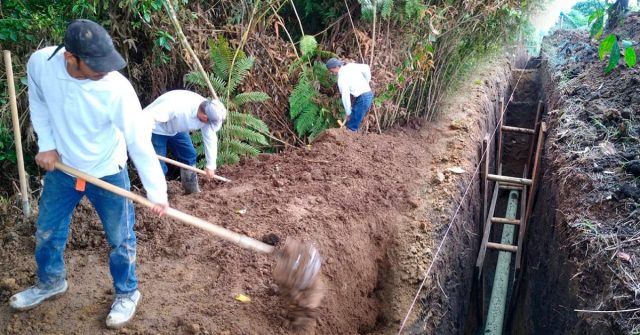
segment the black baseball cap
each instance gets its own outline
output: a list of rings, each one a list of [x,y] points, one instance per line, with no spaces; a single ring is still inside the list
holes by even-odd
[[[100,25],[90,20],[84,19],[76,19],[69,24],[65,33],[64,41],[49,58],[53,57],[62,47],[79,58],[89,66],[94,72],[109,72],[119,70],[126,66],[126,62],[122,56],[116,51],[111,38],[106,30]]]

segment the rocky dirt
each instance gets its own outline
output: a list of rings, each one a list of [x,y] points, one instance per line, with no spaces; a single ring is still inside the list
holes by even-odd
[[[613,334],[638,334],[640,330],[640,224],[638,213],[640,206],[639,170],[640,164],[640,127],[638,123],[640,112],[640,69],[628,69],[621,64],[609,75],[604,74],[605,61],[598,61],[597,44],[590,40],[587,32],[559,31],[544,40],[543,51],[543,81],[548,100],[549,112],[547,118],[549,129],[544,160],[545,171],[541,193],[546,195],[539,200],[534,217],[536,223],[531,234],[528,274],[531,278],[528,298],[533,308],[527,319],[532,320],[533,315],[539,315],[535,322],[526,321],[530,333]],[[636,14],[625,19],[625,24],[615,32],[626,38],[637,38],[640,30],[640,15]],[[575,309],[597,311],[636,310],[631,312],[612,312],[602,313],[576,312]]]
[[[323,272],[327,293],[315,325],[296,332],[307,334],[394,334],[409,305],[467,184],[471,181],[479,156],[480,140],[493,120],[487,121],[499,92],[507,86],[508,63],[501,59],[471,78],[464,91],[448,108],[449,113],[438,122],[425,124],[413,120],[407,127],[391,129],[383,134],[355,134],[335,128],[309,146],[274,155],[264,154],[218,170],[219,174],[232,179],[232,184],[202,181],[203,193],[184,196],[178,181],[169,181],[170,204],[177,209],[271,244],[278,244],[291,237],[314,243],[323,257]],[[284,302],[279,296],[271,274],[274,261],[271,257],[242,249],[195,228],[167,218],[158,219],[142,207],[137,210],[138,274],[143,299],[135,319],[127,328],[117,331],[106,330],[104,321],[113,297],[107,262],[108,248],[98,219],[89,203],[83,201],[74,214],[65,258],[71,287],[65,295],[25,313],[11,312],[6,302],[11,294],[34,283],[34,219],[23,222],[16,213],[3,217],[0,238],[0,332],[8,334],[95,334],[106,333],[141,334],[290,334]],[[477,252],[476,219],[479,213],[475,198],[467,197],[444,250],[410,320],[415,332],[455,333],[461,326],[470,288],[460,282],[471,275],[471,267]],[[240,293],[252,300],[243,303],[234,298]],[[466,171],[458,175],[449,171],[453,167],[461,167]],[[477,196],[477,187],[469,193]]]

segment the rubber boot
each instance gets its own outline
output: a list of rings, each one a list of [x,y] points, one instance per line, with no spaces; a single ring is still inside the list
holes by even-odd
[[[186,194],[196,193],[200,192],[198,181],[198,177],[196,172],[184,169],[181,168],[180,173],[182,185],[184,189]]]

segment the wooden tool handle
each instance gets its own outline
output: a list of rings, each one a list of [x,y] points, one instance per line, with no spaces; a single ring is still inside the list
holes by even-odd
[[[244,235],[240,234],[177,210],[169,207],[165,215],[209,232],[219,237],[246,249],[264,253],[270,253],[274,250],[273,246],[267,244]],[[144,197],[106,182],[63,164],[59,162],[55,162],[55,168],[68,174],[84,180],[94,185],[148,207],[152,208],[157,205]]]
[[[23,151],[20,126],[17,106],[11,55],[10,51],[3,50],[7,80],[7,88],[9,96],[10,108],[12,117],[16,155],[18,166],[18,170],[23,211],[25,216],[30,216],[31,212],[29,204],[29,195],[25,170],[24,165]]]
[[[158,159],[165,162],[176,166],[182,168],[187,169],[204,175],[208,175],[207,174],[204,170],[196,168],[192,166],[176,161],[160,155],[157,155]],[[221,176],[215,175],[214,174],[213,178],[224,182],[231,182],[231,180]]]

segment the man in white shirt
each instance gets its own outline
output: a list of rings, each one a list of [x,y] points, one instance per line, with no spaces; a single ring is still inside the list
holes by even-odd
[[[345,112],[348,119],[346,123],[346,127],[354,132],[358,130],[372,103],[373,99],[373,94],[369,84],[371,77],[370,67],[365,64],[361,64],[351,63],[347,64],[336,58],[330,58],[326,63],[327,69],[333,74],[338,76],[337,82]],[[351,103],[352,96],[354,99],[353,106]]]
[[[130,185],[126,164],[128,151],[138,171],[149,200],[157,204],[152,210],[159,215],[164,214],[168,207],[166,183],[149,137],[149,130],[139,126],[146,122],[137,95],[128,80],[117,71],[125,66],[126,62],[116,50],[106,30],[96,23],[88,20],[75,20],[67,27],[63,44],[38,50],[31,55],[27,65],[29,102],[31,119],[38,138],[39,151],[35,162],[47,171],[39,204],[39,214],[37,219],[35,256],[37,267],[37,285],[10,297],[10,306],[16,310],[27,310],[35,307],[45,300],[63,294],[68,288],[63,256],[73,210],[83,197],[87,196],[99,215],[110,247],[109,262],[116,297],[106,321],[107,327],[116,328],[123,326],[133,317],[140,298],[135,271],[136,247],[134,207],[131,201],[54,169],[54,164],[58,161],[129,191]]]
[[[173,90],[162,95],[144,109],[145,114],[152,116],[154,123],[152,133],[152,143],[157,154],[166,157],[168,147],[179,162],[192,166],[196,166],[197,154],[190,137],[189,131],[201,129],[206,161],[205,171],[208,177],[214,177],[216,168],[217,152],[217,131],[221,128],[228,112],[219,100],[209,100],[198,94],[187,90]],[[185,169],[181,169],[181,182],[187,194],[200,192],[196,173]],[[167,171],[166,164],[161,162],[165,175]]]

